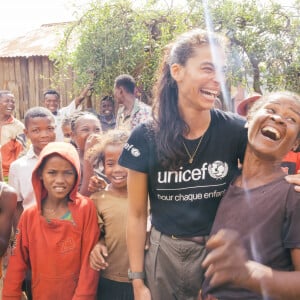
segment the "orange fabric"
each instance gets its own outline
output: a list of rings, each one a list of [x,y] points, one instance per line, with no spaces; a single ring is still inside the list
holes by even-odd
[[[10,141],[5,144],[6,145],[1,146],[2,164],[3,170],[3,174],[4,176],[8,176],[10,164],[17,159],[19,155],[23,150],[24,149],[22,145],[18,142],[15,140],[10,140]]]
[[[282,166],[284,170],[287,174],[297,174],[300,169],[300,152],[289,151],[282,161]]]
[[[32,287],[33,299],[46,300],[46,299],[87,300],[95,299],[99,276],[99,273],[91,269],[89,265],[89,254],[99,237],[96,208],[90,199],[81,195],[77,192],[80,175],[70,195],[69,209],[73,218],[73,222],[66,220],[52,220],[48,222],[41,214],[41,201],[47,193],[42,184],[38,172],[38,168],[45,157],[56,152],[71,162],[74,166],[78,174],[80,174],[80,167],[79,158],[76,149],[70,144],[62,142],[55,142],[47,145],[40,154],[38,162],[32,176],[32,181],[37,201],[37,205],[25,210],[21,216],[16,234],[16,243],[9,264],[4,283],[2,300],[20,299],[22,282],[27,268],[31,267],[32,273]]]
[[[24,132],[24,127],[23,123],[16,119],[12,117],[10,117],[1,128],[0,140],[1,148],[2,161],[3,173],[4,176],[8,176],[9,168],[11,163],[18,158],[20,154],[26,147],[26,140]]]

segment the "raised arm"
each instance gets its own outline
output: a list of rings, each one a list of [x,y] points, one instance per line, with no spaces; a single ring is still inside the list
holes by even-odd
[[[147,174],[131,170],[128,171],[128,191],[129,203],[127,227],[127,245],[131,272],[144,272],[144,252],[146,237],[147,215],[148,188],[147,179]],[[143,279],[134,279],[133,284],[135,300],[144,300],[151,299],[150,291],[145,285]]]
[[[93,88],[91,83],[88,83],[86,87],[81,91],[79,96],[75,97],[75,106],[76,108],[82,103],[85,98],[89,98],[90,100],[91,101],[91,96],[93,92]],[[88,103],[90,106],[91,104],[91,102]]]

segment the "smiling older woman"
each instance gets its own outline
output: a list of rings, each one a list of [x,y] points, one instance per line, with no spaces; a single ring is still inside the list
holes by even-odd
[[[254,104],[250,112],[248,122],[248,144],[246,149],[242,172],[230,185],[220,204],[207,246],[211,250],[202,265],[207,268],[203,291],[203,299],[284,299],[295,300],[300,298],[300,194],[294,191],[294,186],[285,181],[285,174],[281,167],[281,161],[283,157],[294,145],[299,143],[300,133],[300,96],[287,92],[277,92],[266,96]]]

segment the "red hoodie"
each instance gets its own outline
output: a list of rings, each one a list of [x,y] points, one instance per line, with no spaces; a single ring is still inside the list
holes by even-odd
[[[32,175],[32,182],[37,202],[37,205],[24,211],[19,222],[13,254],[10,259],[8,268],[4,283],[2,300],[20,299],[22,282],[25,276],[25,271],[30,268],[32,272],[32,289],[33,299],[40,300],[52,300],[56,299],[69,300],[95,300],[99,273],[89,267],[89,254],[99,237],[96,208],[90,199],[81,195],[77,191],[80,178],[80,163],[76,149],[70,144],[62,142],[54,142],[48,144],[41,153],[37,164]],[[68,204],[72,216],[73,222],[69,220],[52,220],[48,222],[41,214],[41,200],[47,195],[47,191],[43,186],[38,173],[38,169],[45,157],[56,152],[69,161],[75,168],[78,174],[77,181],[69,195],[70,200]]]

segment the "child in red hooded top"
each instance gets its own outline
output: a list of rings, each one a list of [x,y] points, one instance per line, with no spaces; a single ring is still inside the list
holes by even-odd
[[[96,210],[92,201],[78,193],[77,189],[80,178],[80,166],[78,154],[75,148],[70,144],[62,142],[54,142],[48,144],[42,151],[32,175],[32,182],[37,202],[37,205],[25,210],[21,216],[17,231],[13,254],[10,259],[4,284],[2,300],[20,299],[21,293],[21,285],[27,269],[32,269],[32,289],[33,299],[44,300],[56,299],[71,300],[88,300],[95,299],[99,273],[91,269],[89,265],[89,253],[98,240],[99,235]]]

